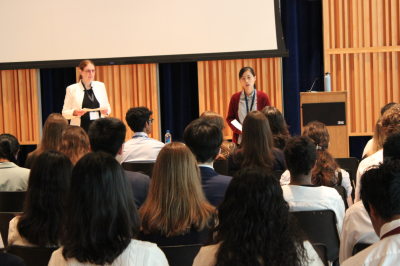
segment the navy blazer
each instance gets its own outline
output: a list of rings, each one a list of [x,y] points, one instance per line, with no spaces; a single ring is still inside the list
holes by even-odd
[[[218,174],[214,169],[208,167],[200,166],[200,170],[202,181],[202,187],[204,192],[207,199],[213,206],[217,207],[222,201],[225,195],[227,189],[232,178],[233,177]]]
[[[149,176],[136,172],[129,171],[125,171],[125,173],[129,182],[131,186],[135,202],[137,209],[139,209],[145,201],[147,198],[149,190],[150,183],[150,179]]]

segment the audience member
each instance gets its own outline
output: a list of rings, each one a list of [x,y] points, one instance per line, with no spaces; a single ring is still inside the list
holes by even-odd
[[[69,265],[85,265],[89,264],[104,265],[168,265],[165,255],[155,244],[134,240],[140,229],[140,221],[129,185],[122,168],[112,155],[105,152],[100,151],[89,153],[81,158],[73,169],[64,220],[60,240],[62,247],[54,252],[49,263],[50,266]],[[89,132],[92,128],[92,122]]]
[[[385,158],[385,162],[376,169],[370,169],[364,173],[361,182],[361,197],[363,204],[369,215],[376,234],[380,237],[380,241],[376,243],[343,262],[341,265],[345,266],[372,265],[397,265],[400,260],[400,168],[400,159]]]
[[[202,248],[192,264],[196,266],[260,265],[324,265],[310,243],[306,241],[302,232],[290,216],[288,203],[284,200],[279,182],[264,168],[244,168],[235,174],[228,188],[224,199],[218,208],[218,225],[210,231],[208,245]]]
[[[22,168],[17,165],[17,156],[20,149],[20,145],[17,138],[10,134],[1,134],[0,137],[0,191],[24,191],[27,189],[28,181],[30,170],[28,169]]]
[[[201,187],[201,177],[194,157],[188,147],[181,143],[173,142],[175,143],[166,144],[159,154],[154,167],[152,180],[148,197],[146,201],[139,211],[142,222],[142,230],[140,234],[139,239],[155,243],[159,246],[169,246],[195,244],[203,243],[206,237],[208,228],[214,217],[215,213],[215,208],[207,202]]]
[[[378,151],[382,149],[383,139],[381,120],[381,119],[384,113],[394,105],[397,103],[392,102],[387,104],[381,108],[381,115],[376,124],[374,131],[374,136],[367,143],[364,149],[362,156],[363,159],[370,156]]]
[[[32,167],[29,179],[27,194],[24,203],[23,212],[22,216],[17,216],[10,221],[8,240],[9,245],[46,247],[47,246],[59,246],[59,241],[58,236],[60,229],[61,219],[65,208],[70,178],[73,166],[69,158],[61,152],[48,150],[40,154]]]
[[[342,198],[335,189],[323,186],[320,186],[312,183],[311,179],[312,171],[318,157],[315,145],[309,137],[304,136],[300,137],[294,137],[288,141],[284,150],[285,159],[290,175],[290,184],[282,186],[283,194],[284,198],[289,204],[291,211],[303,211],[324,210],[328,209],[335,212],[339,234],[341,233],[342,224],[345,211],[345,206]]]
[[[122,152],[126,135],[126,126],[122,121],[116,118],[106,117],[108,118],[102,118],[95,121],[90,125],[88,134],[90,142],[90,149],[95,152],[99,151],[103,151],[108,153],[115,157],[122,154]],[[140,208],[145,201],[147,197],[150,185],[150,180],[149,176],[140,173],[128,171],[124,172],[130,184],[134,197],[137,208]]]
[[[243,123],[242,140],[240,147],[237,151],[229,156],[228,161],[228,171],[231,173],[245,167],[262,167],[270,171],[275,170],[286,170],[286,168],[282,151],[274,147],[272,134],[269,125],[268,119],[259,111],[250,111],[247,115]]]
[[[62,142],[60,150],[62,152],[68,156],[73,164],[74,166],[80,158],[87,154],[90,150],[89,145],[90,147],[88,135],[82,127],[74,126],[68,126],[63,130],[62,135]]]
[[[219,156],[221,144],[223,139],[221,130],[214,124],[209,124],[208,122],[201,119],[197,119],[187,126],[184,132],[184,139],[185,143],[190,149],[195,156],[200,170],[203,190],[208,201],[214,206],[218,206],[224,197],[227,188],[232,177],[218,174],[213,167],[214,160]]]
[[[314,185],[333,187],[334,186],[343,186],[346,191],[347,200],[349,207],[354,203],[351,196],[353,187],[352,189],[349,173],[342,169],[341,170],[328,150],[330,141],[328,130],[324,124],[317,121],[308,123],[304,128],[302,136],[307,136],[312,140],[316,147],[317,153],[317,160],[312,170],[311,181]],[[283,173],[281,180],[281,185],[287,185],[290,181],[290,175],[289,170]]]
[[[64,128],[68,126],[68,122],[60,113],[53,113],[47,118],[43,128],[43,133],[41,141],[36,150],[35,150],[29,154],[25,163],[25,168],[31,169],[33,165],[35,160],[40,154],[46,150],[52,150],[59,151],[61,146],[62,132]]]
[[[155,162],[159,152],[164,147],[164,143],[148,137],[148,134],[151,134],[151,126],[154,119],[149,117],[154,113],[145,107],[137,107],[135,108],[131,108],[127,111],[126,116],[126,120],[128,125],[134,133],[132,139],[126,142],[124,146],[122,157],[122,162],[140,162],[144,163],[149,162]]]
[[[217,125],[221,130],[222,132],[225,128],[225,122],[223,117],[219,114],[215,112],[211,111],[206,111],[201,114],[200,118],[203,119],[208,122],[208,123]],[[224,139],[221,145],[221,149],[220,154],[215,160],[220,161],[226,161],[231,153],[232,153],[237,149],[237,145],[235,143],[225,140]]]
[[[384,137],[384,142],[388,136],[399,131],[400,123],[400,104],[394,104],[387,110],[386,110],[382,116],[382,129]],[[361,201],[360,197],[361,181],[362,176],[368,168],[372,166],[376,166],[383,162],[383,148],[372,155],[361,161],[357,170],[356,183],[357,185],[355,191],[355,202]]]
[[[274,147],[279,148],[277,149],[283,150],[288,139],[290,139],[290,135],[288,129],[288,127],[282,114],[276,107],[270,106],[265,106],[261,112],[267,117],[273,136],[274,143]]]

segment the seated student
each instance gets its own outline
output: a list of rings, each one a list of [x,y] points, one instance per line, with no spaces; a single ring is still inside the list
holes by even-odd
[[[290,135],[288,129],[290,127],[288,127],[282,114],[276,107],[270,106],[266,106],[261,111],[268,119],[272,134],[273,134],[274,146],[279,149],[283,150],[285,146],[287,141],[290,139]]]
[[[361,200],[348,209],[344,218],[339,257],[339,262],[341,263],[352,256],[352,251],[356,243],[373,244],[379,241],[379,238],[376,234],[372,225],[371,220]],[[395,159],[400,159],[400,132],[397,132],[390,135],[386,140],[383,146],[383,156],[385,162],[388,158]]]
[[[73,169],[65,214],[60,238],[61,248],[53,252],[48,266],[75,265],[75,266],[93,264],[99,265],[150,266],[164,266],[168,265],[165,255],[155,244],[134,240],[140,229],[140,221],[130,188],[123,169],[113,156],[105,152],[100,151],[89,153],[81,158]]]
[[[116,118],[107,117],[99,119],[93,122],[92,123],[89,128],[88,135],[90,143],[90,147],[92,151],[103,151],[108,153],[115,157],[122,154],[126,133],[126,126],[122,121]],[[125,174],[130,184],[134,197],[137,208],[139,209],[145,201],[147,197],[150,185],[150,180],[149,176],[140,173],[129,171],[125,171]]]
[[[154,113],[145,107],[137,107],[135,108],[131,108],[127,111],[126,116],[126,121],[128,125],[134,133],[132,139],[128,140],[124,145],[122,157],[122,162],[143,162],[141,163],[150,162],[155,162],[159,152],[164,147],[164,143],[148,137],[148,134],[151,134],[151,126],[154,119],[149,117]]]
[[[208,122],[208,123],[217,125],[220,129],[222,132],[225,128],[225,121],[223,117],[219,114],[215,112],[211,111],[206,111],[201,114],[200,118],[203,119]],[[234,143],[226,140],[223,140],[221,146],[221,150],[220,155],[214,160],[219,161],[224,161],[228,160],[229,155],[235,151],[236,151],[237,147],[238,146]]]
[[[382,129],[384,136],[384,141],[392,134],[400,131],[400,104],[393,104],[382,116]],[[355,203],[361,200],[360,196],[361,182],[361,178],[364,173],[368,169],[372,166],[377,166],[383,162],[383,148],[372,155],[361,161],[357,170],[356,181],[357,185],[355,189]]]
[[[229,156],[228,161],[228,171],[231,173],[245,167],[262,167],[270,171],[277,170],[286,171],[286,166],[284,162],[284,157],[282,151],[274,147],[273,139],[268,120],[260,111],[251,111],[246,116],[243,123],[242,140],[239,149]]]
[[[0,191],[26,191],[27,187],[30,170],[25,168],[22,168],[17,165],[17,156],[20,149],[20,145],[17,139],[13,135],[9,134],[1,134],[0,137]]]
[[[187,126],[184,132],[184,139],[185,143],[196,157],[198,165],[200,169],[203,190],[208,201],[214,206],[218,206],[224,197],[227,188],[232,178],[233,177],[221,175],[214,171],[213,167],[213,163],[220,153],[220,147],[223,139],[221,130],[215,124],[210,124],[206,121],[202,119],[197,119]]]
[[[193,266],[204,266],[253,265],[324,265],[310,243],[306,240],[304,235],[298,227],[289,213],[289,206],[284,200],[279,182],[265,169],[259,168],[245,168],[236,173],[229,186],[224,199],[218,208],[218,217],[219,223],[209,232],[209,240],[206,246],[202,247],[194,261]]]
[[[377,168],[371,169],[365,172],[361,180],[362,187],[361,190],[361,197],[363,204],[369,215],[376,234],[380,237],[380,241],[358,253],[354,256],[344,261],[341,266],[378,265],[382,266],[391,265],[398,265],[400,260],[400,167],[400,159],[385,158],[385,162]]]
[[[351,196],[352,192],[352,188],[349,173],[342,169],[341,170],[328,150],[330,141],[329,133],[327,127],[323,123],[316,121],[308,123],[304,128],[303,135],[309,137],[315,145],[317,150],[317,160],[312,170],[311,180],[312,184],[316,185],[332,187],[337,186],[343,186],[346,191],[348,205],[350,206],[354,203]],[[287,185],[290,181],[290,175],[289,171],[285,171],[281,177],[281,185]]]
[[[292,211],[333,210],[336,216],[338,230],[340,235],[342,226],[345,209],[343,199],[335,189],[323,186],[313,185],[311,181],[311,173],[317,159],[317,154],[315,145],[310,138],[303,136],[299,137],[293,137],[286,145],[284,152],[285,160],[290,173],[290,184],[282,186],[283,194],[284,198],[289,204],[291,212]]]
[[[89,145],[90,147],[88,135],[82,127],[74,126],[68,126],[63,130],[62,135],[62,141],[60,151],[67,155],[70,159],[74,166],[80,158],[87,154],[90,150]]]
[[[153,175],[148,198],[139,211],[142,222],[142,230],[139,236],[139,240],[149,241],[155,243],[159,246],[168,246],[198,244],[203,243],[206,237],[209,226],[213,221],[215,214],[215,208],[207,202],[201,187],[199,170],[196,164],[195,158],[187,146],[181,143],[175,142],[165,145],[159,154],[154,167]]]
[[[70,178],[73,166],[70,160],[65,154],[55,151],[45,151],[37,157],[31,170],[26,197],[24,203],[23,214],[12,219],[10,222],[8,238],[8,245],[31,246],[45,247],[52,246],[59,246],[58,234],[60,230],[61,219],[65,208]]]

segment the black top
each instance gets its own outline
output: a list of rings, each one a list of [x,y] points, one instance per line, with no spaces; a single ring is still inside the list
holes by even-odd
[[[199,232],[192,228],[189,232],[184,235],[182,235],[167,237],[160,234],[152,233],[154,234],[145,234],[141,231],[139,234],[138,239],[144,241],[148,241],[154,243],[155,243],[159,246],[177,246],[182,245],[203,244],[205,241],[207,236],[208,230],[209,229],[203,229],[203,230]]]
[[[5,266],[25,266],[25,265],[22,259],[14,255],[2,252],[1,250],[0,253],[0,265]]]
[[[82,109],[87,108],[93,109],[101,107],[93,92],[93,88],[85,91],[82,104]],[[94,120],[90,120],[90,116],[89,112],[86,112],[81,118],[81,126],[88,134],[88,130],[90,125]],[[93,98],[93,104],[89,97]],[[100,118],[101,114],[99,111],[99,116]],[[83,87],[85,88],[85,87],[82,82]]]

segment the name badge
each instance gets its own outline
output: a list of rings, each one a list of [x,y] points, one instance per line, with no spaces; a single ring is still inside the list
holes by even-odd
[[[96,110],[95,112],[91,112],[89,113],[90,117],[90,120],[95,120],[99,119],[99,114]]]

